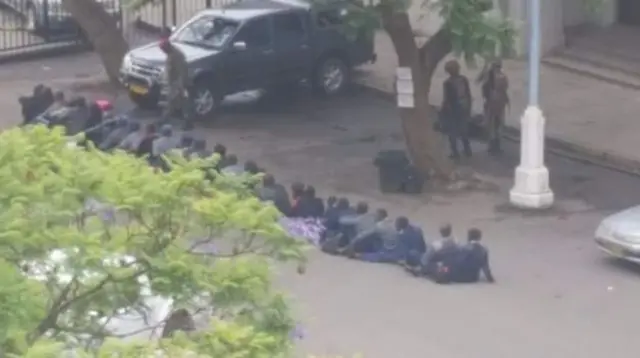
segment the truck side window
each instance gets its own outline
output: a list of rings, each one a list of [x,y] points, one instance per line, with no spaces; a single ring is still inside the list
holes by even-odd
[[[300,14],[290,13],[288,14],[280,14],[274,16],[274,26],[275,38],[279,43],[298,42],[304,41],[306,37],[305,27]]]
[[[272,41],[268,18],[260,18],[251,21],[244,25],[240,30],[234,40],[234,42],[240,41],[245,42],[248,49],[255,48],[263,48],[269,46]]]
[[[316,18],[316,26],[319,28],[324,28],[342,25],[344,22],[341,9],[332,9],[330,10],[318,11]]]

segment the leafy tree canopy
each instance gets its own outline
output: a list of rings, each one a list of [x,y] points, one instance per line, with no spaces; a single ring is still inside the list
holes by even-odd
[[[291,356],[290,333],[294,324],[283,295],[272,288],[270,267],[276,261],[303,262],[304,244],[286,234],[278,223],[279,214],[272,206],[261,203],[236,179],[217,178],[213,182],[206,180],[202,168],[213,164],[206,161],[182,161],[176,158],[171,173],[156,173],[142,160],[120,152],[109,154],[71,147],[62,131],[37,126],[23,129],[13,129],[0,134],[0,276],[0,356],[34,358],[73,356],[147,358],[162,351],[164,357],[221,357],[278,358]],[[167,313],[184,308],[193,315],[198,330],[164,339],[148,339],[160,335]]]

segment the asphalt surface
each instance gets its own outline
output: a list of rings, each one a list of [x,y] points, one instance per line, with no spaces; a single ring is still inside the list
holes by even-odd
[[[348,356],[360,352],[367,358],[423,357],[454,358],[507,358],[628,357],[634,354],[637,323],[640,319],[636,298],[640,297],[639,268],[605,258],[593,245],[593,233],[600,220],[608,214],[640,203],[640,182],[638,178],[550,156],[547,160],[557,201],[554,209],[542,213],[514,211],[507,206],[508,191],[512,184],[514,167],[517,163],[517,146],[508,144],[503,159],[487,157],[483,143],[474,143],[475,157],[462,165],[475,170],[488,184],[486,190],[467,193],[427,193],[417,196],[383,195],[377,189],[376,171],[371,162],[378,150],[403,147],[399,118],[392,104],[355,88],[343,97],[321,101],[300,90],[256,101],[251,94],[240,95],[226,104],[215,121],[200,124],[197,133],[208,140],[208,144],[223,143],[243,160],[253,159],[285,183],[299,180],[316,186],[320,194],[346,195],[353,201],[367,200],[371,207],[385,207],[393,215],[406,215],[429,235],[435,235],[440,223],[451,222],[460,239],[469,227],[476,226],[484,231],[486,245],[490,248],[493,270],[498,281],[496,285],[441,286],[408,276],[396,267],[370,264],[310,252],[312,261],[305,275],[298,275],[293,268],[280,267],[278,283],[291,295],[306,333],[299,347],[301,353]],[[121,96],[117,106],[123,112],[132,106]],[[0,69],[0,79],[15,76]],[[34,70],[43,64],[33,62]]]
[[[402,148],[398,116],[391,104],[354,88],[346,97],[330,100],[319,100],[299,91],[255,102],[251,94],[239,95],[222,110],[216,122],[202,123],[198,133],[208,139],[209,144],[222,143],[244,160],[253,159],[286,183],[298,180],[315,185],[322,194],[347,195],[353,200],[367,200],[373,208],[383,206],[394,215],[406,214],[433,236],[439,224],[450,221],[461,239],[468,227],[479,227],[484,231],[498,283],[467,286],[441,286],[408,276],[395,267],[362,263],[311,252],[312,262],[306,275],[300,276],[287,269],[281,270],[281,285],[292,295],[307,333],[300,346],[300,352],[339,355],[358,353],[377,358],[437,356],[443,358],[474,357],[566,358],[625,357],[632,353],[635,328],[640,317],[635,299],[640,293],[637,267],[610,260],[596,250],[592,240],[596,224],[609,213],[640,203],[640,179],[552,156],[548,158],[552,187],[557,197],[556,207],[545,213],[515,211],[506,203],[517,158],[517,145],[509,144],[503,158],[496,159],[486,156],[484,143],[474,143],[477,156],[462,165],[474,170],[491,185],[483,192],[450,194],[432,193],[411,197],[383,195],[376,190],[376,173],[371,161],[379,149]]]

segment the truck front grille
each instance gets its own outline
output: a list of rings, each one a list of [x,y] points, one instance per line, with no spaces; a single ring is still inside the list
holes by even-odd
[[[131,70],[132,74],[139,77],[156,80],[159,79],[162,71],[161,67],[153,65],[143,61],[132,59]]]

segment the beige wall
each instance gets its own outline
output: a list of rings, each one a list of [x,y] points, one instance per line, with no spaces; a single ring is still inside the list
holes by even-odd
[[[588,15],[584,5],[584,0],[562,0],[563,22],[566,27],[578,26],[583,24],[588,20]]]
[[[590,23],[602,26],[608,26],[616,23],[617,13],[617,0],[603,0],[602,9],[596,14],[591,14],[585,9],[584,0],[541,0],[542,12],[541,22],[542,36],[542,48],[543,54],[547,54],[555,49],[565,46],[565,28]],[[520,24],[520,35],[517,42],[517,54],[521,56],[526,54],[528,39],[527,6],[528,0],[510,0],[510,8],[509,15],[515,22]]]

